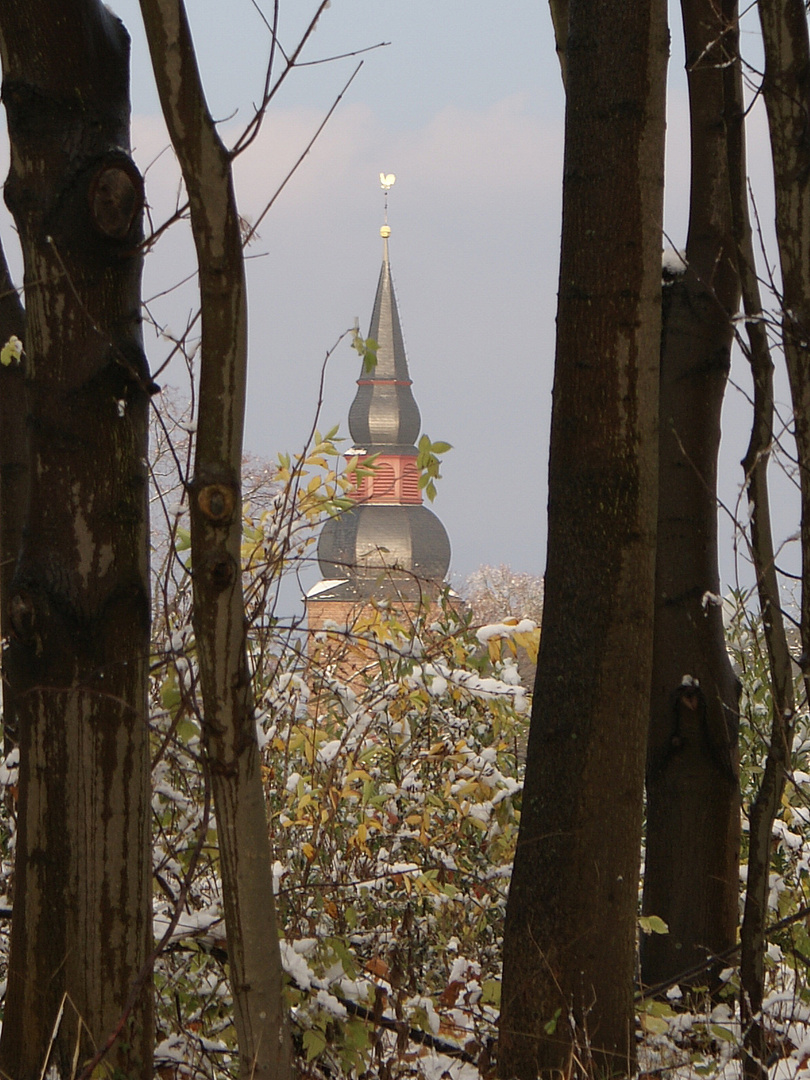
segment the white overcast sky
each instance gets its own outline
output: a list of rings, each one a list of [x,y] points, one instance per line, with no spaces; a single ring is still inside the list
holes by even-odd
[[[381,170],[398,175],[389,203],[391,261],[423,432],[451,443],[433,510],[443,519],[453,546],[451,574],[456,583],[485,562],[539,574],[544,571],[546,478],[558,264],[564,103],[547,5],[534,0],[332,0],[302,58],[311,62],[389,41],[386,47],[364,54],[362,68],[326,129],[261,226],[249,252],[250,372],[246,450],[263,458],[300,448],[313,421],[320,370],[326,351],[357,317],[367,332],[381,257]],[[210,106],[228,142],[241,129],[261,93],[270,38],[251,0],[186,0]],[[239,211],[253,221],[306,145],[360,58],[349,58],[294,70],[271,107],[260,138],[236,166]],[[136,0],[110,0],[133,37],[133,142],[156,223],[173,207],[178,178],[161,121]],[[684,244],[689,158],[680,24],[673,17],[666,228],[677,247]],[[346,342],[329,362],[320,428],[340,423],[343,434],[360,362]],[[146,260],[144,296],[165,290],[194,266],[188,238],[175,231]],[[310,0],[281,0],[280,41],[291,51],[316,7]],[[726,497],[733,500],[746,436],[744,414],[739,408],[730,426],[738,433],[726,446]],[[194,305],[193,289],[188,287],[152,305],[161,320],[178,333]],[[765,175],[768,161],[754,139],[754,169]],[[146,344],[155,367],[166,347],[150,338]],[[270,0],[257,0],[270,18]],[[765,193],[764,216],[773,216]],[[733,563],[723,559],[727,579]]]

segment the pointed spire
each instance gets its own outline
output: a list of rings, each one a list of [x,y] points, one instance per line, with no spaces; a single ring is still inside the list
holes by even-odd
[[[419,433],[421,420],[419,410],[412,393],[407,359],[389,261],[388,240],[391,231],[387,223],[380,230],[383,241],[383,259],[368,337],[377,342],[377,364],[371,373],[362,372],[358,382],[358,390],[349,412],[349,429],[356,446],[370,453],[399,452],[414,448]]]
[[[355,445],[348,454],[375,455],[374,468],[358,479],[354,508],[326,522],[317,543],[320,566],[329,590],[317,594],[320,599],[356,598],[390,590],[394,584],[400,593],[419,595],[427,582],[435,585],[445,579],[450,561],[450,543],[442,523],[422,502],[416,447],[421,421],[412,390],[389,258],[390,228],[387,223],[387,193],[396,178],[391,174],[380,174],[381,185],[386,193],[386,221],[380,231],[383,242],[383,257],[368,337],[377,341],[377,362],[371,374],[361,370],[357,392],[349,413],[349,428]]]

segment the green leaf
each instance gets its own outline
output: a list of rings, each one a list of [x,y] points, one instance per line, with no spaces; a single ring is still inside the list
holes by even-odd
[[[638,919],[640,929],[646,934],[653,933],[663,935],[669,933],[669,928],[666,922],[658,916],[653,915],[651,916],[643,916]]]
[[[710,1024],[710,1032],[714,1037],[726,1042],[732,1043],[736,1041],[735,1035],[728,1029],[718,1024]]]
[[[353,1018],[347,1022],[344,1029],[346,1042],[350,1047],[356,1051],[362,1051],[368,1048],[370,1044],[370,1038],[368,1030],[363,1022],[357,1018]]]
[[[352,346],[363,359],[363,372],[367,374],[371,372],[375,367],[377,363],[377,357],[378,345],[377,341],[371,338],[363,339],[358,330],[355,330],[353,335]]]
[[[432,444],[431,449],[434,454],[443,454],[453,449],[451,444],[441,441],[439,441]]]
[[[341,938],[335,937],[327,940],[337,958],[341,963],[346,974],[351,978],[356,978],[357,973],[353,958],[345,942]]]
[[[183,527],[178,527],[176,532],[175,547],[176,552],[180,553],[190,549],[191,545],[190,530]]]
[[[642,1019],[642,1026],[648,1033],[656,1035],[663,1035],[667,1033],[669,1026],[666,1020],[662,1017],[646,1015]]]
[[[643,1004],[643,1010],[648,1016],[667,1017],[673,1017],[676,1015],[673,1009],[667,1002],[652,1000],[646,1000]]]
[[[173,672],[165,679],[161,689],[161,702],[163,706],[169,713],[173,713],[179,705],[181,701],[181,695],[175,673]]]
[[[554,1035],[556,1032],[557,1024],[561,1013],[561,1009],[559,1006],[555,1011],[551,1020],[548,1021],[544,1026],[544,1031],[549,1035]]]
[[[419,1006],[414,1009],[410,1019],[412,1026],[431,1035],[433,1034],[427,1011],[424,1007]]]
[[[482,981],[482,1003],[492,1005],[496,1008],[500,1008],[501,998],[501,984],[500,980],[491,979]]]
[[[306,1054],[306,1060],[310,1062],[320,1055],[326,1047],[327,1041],[324,1032],[316,1028],[310,1028],[303,1033],[303,1044]]]
[[[200,733],[198,725],[190,718],[184,718],[178,723],[176,731],[178,739],[184,743],[188,743],[191,738],[199,737]]]

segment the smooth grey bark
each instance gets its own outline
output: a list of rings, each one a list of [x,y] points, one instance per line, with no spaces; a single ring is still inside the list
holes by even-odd
[[[571,0],[567,48],[567,94],[562,243],[549,480],[549,527],[543,627],[528,748],[519,837],[506,917],[499,1057],[500,1076],[527,1080],[594,1069],[597,1073],[633,1073],[635,1052],[633,988],[639,858],[652,645],[657,479],[657,416],[661,305],[660,253],[662,220],[665,74],[668,48],[665,5],[657,0],[631,5],[619,0]]]
[[[97,0],[6,0],[0,7],[0,48],[12,160],[4,194],[19,231],[24,260],[27,423],[30,485],[22,541],[10,591],[7,671],[17,708],[21,754],[15,890],[8,983],[0,1051],[0,1073],[18,1080],[38,1080],[48,1055],[52,1028],[65,1007],[49,1059],[55,1076],[72,1077],[74,1053],[82,1063],[126,1019],[106,1063],[132,1079],[151,1077],[154,1029],[148,960],[152,943],[148,725],[146,700],[149,646],[148,528],[146,464],[149,381],[140,334],[142,181],[129,156],[128,37],[121,23]]]
[[[183,0],[140,0],[162,107],[187,188],[199,269],[202,335],[194,478],[190,484],[193,620],[203,699],[203,743],[210,771],[217,826],[232,995],[242,1075],[258,1080],[287,1080],[291,1075],[291,1044],[282,993],[282,974],[273,896],[272,864],[246,647],[246,624],[241,569],[241,461],[247,366],[247,314],[243,251],[229,155],[220,140],[205,101]]]

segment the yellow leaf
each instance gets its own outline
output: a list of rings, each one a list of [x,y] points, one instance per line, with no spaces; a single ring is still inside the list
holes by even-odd
[[[351,770],[346,778],[347,785],[357,779],[362,779],[365,781],[371,781],[372,778],[368,771],[362,768]]]
[[[311,864],[314,861],[316,853],[314,847],[310,843],[306,842],[302,846],[302,850],[306,857]]]

